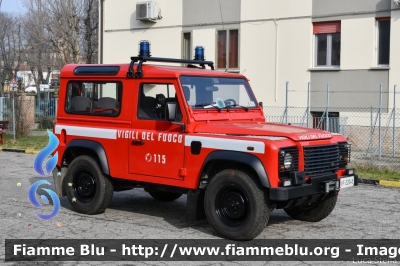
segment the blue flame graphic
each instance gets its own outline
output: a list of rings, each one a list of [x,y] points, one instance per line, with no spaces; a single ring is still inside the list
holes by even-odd
[[[51,219],[57,215],[60,209],[60,202],[58,197],[56,193],[50,189],[42,188],[44,190],[49,194],[53,202],[53,207],[54,205],[53,211],[49,214],[44,214],[36,212],[35,212],[37,216],[43,220],[47,220]],[[38,201],[36,197],[36,192],[39,186],[43,184],[50,185],[51,185],[48,181],[44,180],[40,180],[40,181],[35,182],[30,188],[28,192],[28,198],[32,205],[40,209],[43,209],[43,207]],[[48,198],[42,194],[41,198],[47,205],[49,202]]]
[[[55,167],[58,160],[58,152],[55,153],[54,156],[47,160],[44,170],[43,168],[43,164],[46,158],[56,149],[59,144],[59,142],[57,138],[51,131],[47,130],[49,137],[49,142],[47,146],[39,152],[35,158],[34,163],[34,170],[40,175],[46,177]],[[52,200],[53,204],[53,211],[49,214],[44,214],[35,212],[37,216],[43,220],[48,220],[56,216],[60,209],[60,201],[56,193],[49,189],[41,188],[49,194]],[[28,193],[28,197],[31,204],[37,208],[42,209],[44,208],[38,201],[36,197],[36,193],[39,186],[43,184],[51,185],[47,180],[41,180],[34,183],[30,188]],[[45,195],[41,195],[41,199],[45,204],[49,204],[49,199]]]
[[[43,165],[43,164],[46,158],[56,149],[59,144],[58,138],[50,131],[48,129],[47,132],[49,136],[49,142],[47,146],[38,153],[34,161],[34,170],[39,174],[42,176],[46,177],[55,167],[58,160],[58,152],[55,153],[53,157],[51,157],[46,163],[45,170],[44,172]]]

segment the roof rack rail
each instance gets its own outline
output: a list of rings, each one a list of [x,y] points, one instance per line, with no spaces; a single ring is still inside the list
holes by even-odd
[[[214,64],[212,61],[194,60],[184,59],[164,58],[145,56],[137,56],[135,57],[131,57],[131,61],[128,72],[127,73],[127,78],[142,78],[143,76],[142,64],[147,61],[160,62],[178,63],[191,64],[196,64],[200,65],[204,70],[206,64],[208,66],[213,70],[214,70]],[[139,62],[139,64],[136,73],[134,73],[133,66],[135,62]]]

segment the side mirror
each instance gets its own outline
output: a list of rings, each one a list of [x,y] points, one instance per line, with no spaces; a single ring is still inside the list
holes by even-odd
[[[174,121],[176,119],[177,113],[177,104],[174,102],[167,102],[166,105],[166,112],[165,116],[167,120],[172,121]]]

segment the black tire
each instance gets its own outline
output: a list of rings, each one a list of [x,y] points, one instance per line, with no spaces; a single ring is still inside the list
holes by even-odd
[[[312,222],[318,222],[324,219],[334,210],[337,200],[337,195],[331,195],[326,198],[320,202],[314,203],[308,206],[300,206],[289,209],[284,209],[287,214],[292,218],[298,220]]]
[[[155,199],[161,201],[173,201],[181,197],[183,195],[180,193],[169,192],[163,191],[150,191],[152,192],[147,192]]]
[[[112,199],[113,193],[113,186],[109,178],[104,175],[95,159],[85,154],[74,159],[68,168],[64,182],[68,199],[70,203],[77,212],[87,214],[97,214],[105,211]]]
[[[218,234],[226,238],[237,240],[246,240],[253,239],[261,233],[268,223],[270,211],[267,202],[266,195],[261,186],[246,173],[240,170],[232,169],[226,169],[216,174],[212,179],[205,192],[205,210],[208,221]]]

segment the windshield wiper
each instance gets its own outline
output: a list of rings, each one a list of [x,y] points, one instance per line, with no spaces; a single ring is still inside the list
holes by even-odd
[[[246,107],[236,104],[232,104],[234,105],[228,105],[231,107],[240,107],[244,109],[245,109],[246,112],[250,111],[249,110],[249,109],[250,108]]]
[[[215,105],[207,103],[200,103],[202,104],[197,104],[193,106],[196,107],[201,107],[208,108],[212,107],[216,109],[220,112],[221,112],[221,108]]]

